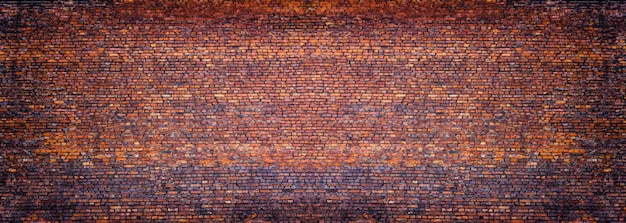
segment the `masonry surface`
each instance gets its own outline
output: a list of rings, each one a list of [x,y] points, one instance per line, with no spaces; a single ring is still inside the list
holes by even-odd
[[[368,214],[378,222],[626,222],[626,82],[625,3],[606,1],[595,4],[553,1],[465,1],[449,3],[437,1],[219,1],[60,1],[52,3],[0,3],[0,221],[89,222],[240,222],[256,213],[257,219],[273,222],[348,222]]]

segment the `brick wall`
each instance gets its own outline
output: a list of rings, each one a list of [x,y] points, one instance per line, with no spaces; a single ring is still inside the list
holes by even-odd
[[[626,123],[625,28],[626,4],[608,1],[602,3],[547,1],[267,1],[126,1],[64,1],[52,3],[0,3],[0,221],[197,222],[240,222],[253,215],[270,222],[347,222],[369,215],[378,222],[507,222],[560,221],[626,222]]]

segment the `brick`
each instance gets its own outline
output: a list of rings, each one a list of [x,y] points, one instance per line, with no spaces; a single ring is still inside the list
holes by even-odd
[[[0,2],[0,222],[30,221],[55,222],[81,221],[252,222],[484,222],[624,222],[626,211],[624,153],[626,132],[624,114],[624,22],[625,4],[618,1],[438,1],[194,1],[110,1],[90,0],[47,3]]]

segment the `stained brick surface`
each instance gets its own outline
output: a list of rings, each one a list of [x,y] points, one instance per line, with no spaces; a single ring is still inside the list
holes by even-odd
[[[626,222],[626,120],[624,114],[626,99],[625,4],[612,1],[599,3],[548,1],[331,1],[63,1],[51,3],[0,3],[0,222],[31,221],[241,222],[245,221],[298,222],[435,222],[510,222],[560,221]]]

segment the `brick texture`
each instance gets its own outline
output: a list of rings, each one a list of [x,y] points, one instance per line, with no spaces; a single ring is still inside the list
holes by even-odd
[[[615,1],[590,2],[580,1],[372,1],[268,1],[76,1],[0,3],[0,222],[59,222],[539,222],[626,222],[626,51],[626,4]]]

